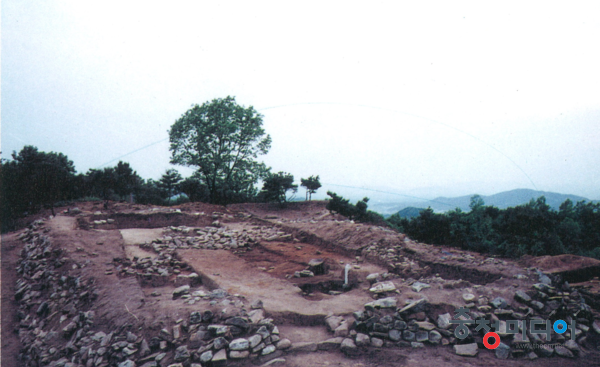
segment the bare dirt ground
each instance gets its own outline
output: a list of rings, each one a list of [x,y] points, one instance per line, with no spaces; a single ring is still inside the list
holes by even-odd
[[[403,235],[382,227],[352,222],[328,212],[323,202],[293,203],[284,208],[265,204],[242,204],[223,207],[204,204],[190,204],[169,208],[113,203],[106,209],[99,202],[79,204],[57,210],[60,214],[46,221],[40,229],[61,252],[64,263],[58,270],[59,275],[81,279],[90,284],[97,297],[81,311],[94,310],[95,318],[88,332],[123,335],[129,332],[136,335],[132,357],[122,353],[103,359],[79,352],[58,348],[58,340],[53,342],[58,352],[82,365],[85,357],[98,367],[117,365],[126,359],[137,360],[137,366],[156,364],[166,366],[176,363],[178,348],[196,343],[187,321],[192,313],[210,311],[214,316],[212,323],[225,323],[235,317],[257,317],[250,306],[260,300],[264,317],[272,318],[279,331],[269,337],[274,346],[280,338],[290,339],[292,346],[261,357],[259,352],[237,360],[229,358],[228,365],[262,364],[282,357],[284,366],[457,366],[589,366],[600,365],[600,337],[590,328],[577,358],[498,359],[492,351],[480,348],[477,357],[458,356],[451,347],[426,342],[420,347],[387,342],[382,346],[358,348],[359,353],[344,353],[338,348],[321,347],[322,343],[338,335],[355,338],[356,331],[331,331],[325,326],[328,315],[341,316],[350,326],[354,321],[353,312],[364,310],[364,305],[379,298],[369,290],[375,280],[366,279],[371,274],[380,273],[379,281],[392,283],[396,290],[380,295],[395,298],[399,307],[426,297],[429,308],[410,317],[435,324],[438,316],[465,304],[464,294],[472,294],[475,300],[503,297],[515,311],[523,307],[514,297],[516,290],[531,292],[531,286],[539,281],[533,267],[552,274],[576,274],[577,284],[592,305],[592,315],[598,318],[598,308],[593,303],[600,286],[593,269],[600,263],[592,259],[573,257],[526,258],[521,261],[488,257],[481,254],[415,242]],[[17,315],[20,305],[15,299],[19,275],[16,271],[25,243],[16,237],[26,232],[20,230],[2,236],[2,361],[5,366],[27,365],[18,356],[23,347],[23,329],[29,330],[33,336],[63,329],[76,314],[60,310],[43,317],[43,327],[24,326]],[[180,338],[170,339],[165,349],[152,349],[153,354],[142,356],[141,340],[150,341],[165,332],[176,334],[181,326],[183,334]],[[325,273],[298,277],[312,259],[322,259],[327,266]],[[27,307],[32,316],[44,301],[42,296]],[[183,297],[173,295],[175,288],[190,284]],[[344,289],[344,268],[349,264],[349,289]],[[184,364],[199,363],[199,354],[185,359]],[[81,214],[61,213],[76,206],[81,210]],[[412,287],[416,281],[428,286],[420,291]],[[211,296],[215,290],[224,290],[226,295]],[[166,353],[162,360],[151,359],[160,353]],[[200,281],[189,280],[196,273]],[[89,344],[92,351],[99,347],[95,344]]]

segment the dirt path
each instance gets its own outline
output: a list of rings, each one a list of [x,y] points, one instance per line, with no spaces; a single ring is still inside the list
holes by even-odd
[[[340,314],[348,314],[362,308],[364,304],[373,299],[364,290],[358,289],[336,296],[324,295],[321,300],[313,301],[304,298],[301,293],[301,289],[295,286],[289,281],[273,276],[251,265],[243,259],[228,251],[220,250],[195,250],[179,250],[181,257],[195,269],[210,283],[223,289],[232,294],[239,293],[244,295],[250,300],[261,299],[264,304],[265,311],[279,322],[288,323],[294,323],[301,322],[314,323],[331,313]]]

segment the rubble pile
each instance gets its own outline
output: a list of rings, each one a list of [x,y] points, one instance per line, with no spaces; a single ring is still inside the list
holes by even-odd
[[[347,319],[341,316],[331,316],[326,319],[326,324],[334,336],[327,344],[339,346],[342,352],[350,356],[360,355],[368,347],[403,347],[422,348],[426,346],[453,346],[455,354],[465,356],[476,356],[480,349],[486,350],[484,343],[484,335],[489,331],[497,332],[501,340],[499,346],[494,349],[496,357],[503,359],[512,358],[532,358],[557,356],[568,358],[577,358],[587,343],[589,333],[600,334],[600,321],[579,293],[566,283],[554,287],[547,276],[541,275],[539,280],[544,282],[534,284],[529,291],[516,290],[513,303],[501,297],[497,297],[491,300],[483,296],[477,297],[470,293],[463,294],[465,315],[452,313],[436,314],[426,298],[410,302],[403,306],[397,305],[398,301],[395,296],[382,298],[366,304],[363,310],[355,311],[352,318]],[[575,328],[558,333],[551,329],[556,320],[564,320],[568,326],[574,322]],[[530,320],[538,320],[548,326],[549,333],[539,333],[539,326],[533,333],[530,329]],[[456,320],[468,320],[466,336],[456,330],[459,325]],[[476,320],[488,320],[489,329],[481,328],[477,330]],[[511,323],[519,327],[511,328]]]

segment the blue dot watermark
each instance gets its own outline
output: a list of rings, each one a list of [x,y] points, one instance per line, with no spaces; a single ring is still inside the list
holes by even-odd
[[[563,320],[558,320],[554,322],[553,328],[555,332],[559,334],[563,334],[567,329],[567,323]]]

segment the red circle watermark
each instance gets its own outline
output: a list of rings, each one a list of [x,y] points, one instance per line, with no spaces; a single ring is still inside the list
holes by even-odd
[[[484,335],[483,339],[483,343],[487,349],[495,349],[499,346],[500,342],[500,338],[498,334],[494,332],[488,332]],[[495,341],[493,345],[488,342],[489,337],[493,337]]]

